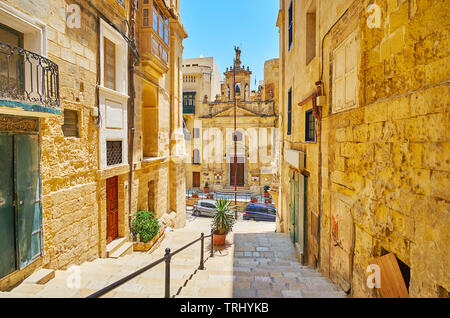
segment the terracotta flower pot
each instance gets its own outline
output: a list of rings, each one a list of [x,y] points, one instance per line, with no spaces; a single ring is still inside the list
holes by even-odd
[[[258,200],[257,199],[253,199],[252,197],[251,202],[253,203],[257,203]]]
[[[193,194],[192,196],[193,198],[197,198],[200,196],[197,194]]]
[[[214,234],[213,237],[213,244],[216,245],[225,245],[226,238],[226,234]]]
[[[204,193],[206,193],[204,194],[209,193],[209,188],[204,188]]]

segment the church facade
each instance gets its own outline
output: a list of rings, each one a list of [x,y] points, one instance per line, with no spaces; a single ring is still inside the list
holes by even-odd
[[[187,189],[204,188],[206,184],[211,191],[221,191],[234,188],[235,184],[240,188],[256,193],[262,193],[264,186],[274,187],[277,183],[278,147],[277,135],[278,121],[278,59],[266,61],[264,69],[265,81],[260,83],[257,90],[251,90],[251,69],[242,65],[240,48],[235,48],[236,55],[233,65],[224,72],[225,79],[220,86],[220,93],[210,98],[201,91],[201,87],[210,87],[215,85],[208,82],[208,77],[197,77],[185,68],[183,72],[184,79],[191,81],[194,75],[197,85],[190,87],[184,84],[184,110],[186,153],[190,155],[186,163],[186,173]],[[236,136],[236,145],[234,141]]]

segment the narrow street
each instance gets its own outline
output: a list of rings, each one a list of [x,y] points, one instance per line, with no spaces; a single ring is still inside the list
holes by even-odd
[[[224,248],[216,251],[213,258],[209,257],[210,247],[210,239],[205,240],[205,270],[198,270],[200,255],[200,242],[174,256],[171,263],[171,297],[180,298],[219,298],[232,297],[236,298],[309,297],[345,297],[345,294],[315,270],[299,264],[287,234],[275,233],[275,224],[269,222],[239,221],[227,238],[227,243]],[[211,219],[206,217],[192,217],[188,211],[187,226],[167,233],[159,247],[151,254],[134,252],[118,259],[106,258],[84,263],[80,267],[80,288],[68,288],[72,271],[68,270],[57,270],[53,279],[43,285],[35,284],[25,281],[11,291],[0,293],[0,297],[53,297],[57,298],[74,297],[85,297],[147,265],[164,255],[165,249],[169,247],[173,251],[198,238],[201,232],[209,234]],[[103,297],[138,298],[164,298],[165,264],[162,263],[112,291]]]

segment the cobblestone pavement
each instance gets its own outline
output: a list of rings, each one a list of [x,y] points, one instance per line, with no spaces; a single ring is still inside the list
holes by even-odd
[[[206,240],[204,248],[206,257],[205,270],[198,270],[200,258],[200,244],[198,243],[174,256],[171,263],[171,296],[191,298],[200,297],[208,298],[253,297],[265,298],[276,297],[346,297],[343,292],[313,269],[299,264],[296,259],[294,250],[287,234],[275,233],[275,224],[267,222],[239,221],[232,232],[227,237],[227,245],[215,251],[214,257],[209,258],[210,240]],[[66,270],[55,271],[55,278],[43,285],[24,282],[9,292],[0,292],[0,297],[85,297],[162,257],[167,246],[174,251],[199,237],[202,231],[208,236],[212,218],[191,216],[189,212],[186,227],[168,232],[159,247],[152,254],[136,253],[116,259],[99,259],[81,264],[80,268],[80,287],[68,288],[68,282],[73,272]],[[164,262],[112,291],[103,297],[141,298],[145,297],[160,298],[164,296]]]
[[[240,221],[236,225],[233,231],[227,238],[227,245],[216,252],[214,257],[208,259],[205,265],[206,270],[198,272],[187,284],[178,297],[200,297],[273,298],[292,297],[296,298],[309,297],[346,297],[345,293],[315,270],[307,266],[302,266],[297,260],[294,248],[287,234],[275,233],[275,224],[268,222]],[[193,221],[196,226],[200,228],[205,225],[205,220],[199,218]]]

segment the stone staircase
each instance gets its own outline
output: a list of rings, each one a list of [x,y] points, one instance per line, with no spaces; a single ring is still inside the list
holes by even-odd
[[[285,251],[281,250],[281,253],[274,253],[273,249],[267,248],[267,251],[253,252],[245,252],[247,248],[234,244],[223,253],[218,252],[213,258],[209,258],[205,264],[205,270],[197,272],[176,297],[187,298],[282,298],[342,298],[347,296],[341,289],[315,270],[307,266],[303,266],[297,261],[294,250],[288,247]],[[289,244],[287,235],[276,233],[271,233],[267,237],[283,238]],[[265,245],[261,241],[255,245]]]
[[[171,261],[170,297],[193,298],[199,297],[212,298],[248,297],[254,298],[289,297],[346,297],[345,293],[315,270],[299,264],[288,235],[273,232],[274,226],[268,223],[239,221],[235,227],[233,234],[228,236],[226,247],[216,251],[214,257],[209,257],[210,239],[206,239],[204,247],[205,270],[199,270],[200,243],[195,244],[175,255]],[[19,298],[37,297],[46,298],[61,298],[86,297],[164,256],[166,247],[174,251],[199,237],[200,232],[208,233],[211,222],[209,218],[196,218],[186,224],[185,228],[166,233],[164,241],[150,254],[133,252],[129,254],[120,251],[125,243],[117,242],[111,247],[110,255],[124,255],[119,258],[105,258],[83,263],[78,267],[61,270],[40,270],[9,292],[0,292],[0,297]],[[162,263],[104,295],[103,297],[138,298],[163,298],[165,293],[165,262]],[[259,233],[267,229],[267,233]]]

